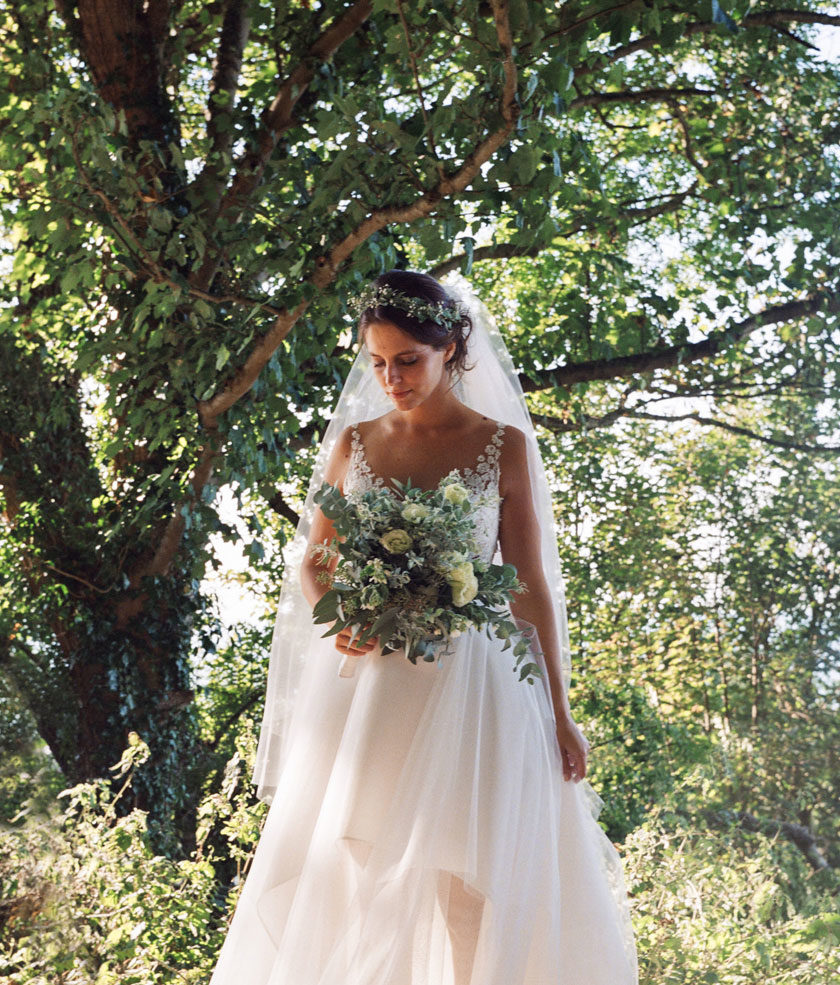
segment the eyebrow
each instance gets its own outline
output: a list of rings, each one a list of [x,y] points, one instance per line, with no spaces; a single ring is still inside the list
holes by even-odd
[[[405,350],[395,354],[395,358],[396,357],[412,354],[418,354],[422,352],[422,350],[416,349],[412,349],[410,350]],[[383,358],[383,357],[369,349],[369,353],[371,357]]]

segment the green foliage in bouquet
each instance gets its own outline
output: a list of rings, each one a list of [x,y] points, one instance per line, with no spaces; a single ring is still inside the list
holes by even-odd
[[[473,502],[454,472],[431,491],[395,482],[395,489],[375,488],[349,499],[336,488],[325,483],[314,498],[335,529],[337,537],[311,548],[314,555],[325,567],[334,565],[333,573],[323,572],[331,587],[313,608],[315,623],[333,623],[324,636],[335,635],[347,627],[357,628],[360,644],[377,638],[385,654],[403,648],[412,664],[419,658],[431,662],[445,654],[450,641],[469,628],[480,628],[504,641],[504,650],[511,647],[520,679],[532,683],[541,672],[537,664],[528,660],[532,645],[526,631],[518,627],[507,606],[513,595],[522,590],[514,565],[485,563],[480,557],[475,537],[476,512],[489,504],[481,499]]]

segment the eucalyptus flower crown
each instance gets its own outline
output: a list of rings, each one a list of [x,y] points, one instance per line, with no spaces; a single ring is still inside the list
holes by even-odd
[[[426,301],[420,298],[409,295],[388,285],[377,286],[371,285],[347,304],[358,319],[364,311],[380,307],[392,307],[400,309],[420,321],[434,321],[449,333],[462,322],[464,315],[461,305],[454,301],[439,303]]]

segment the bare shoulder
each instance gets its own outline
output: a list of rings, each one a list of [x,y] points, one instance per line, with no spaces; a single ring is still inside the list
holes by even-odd
[[[353,426],[348,426],[340,434],[331,453],[325,471],[324,480],[332,485],[342,488],[352,452]]]
[[[523,430],[508,424],[504,429],[502,447],[499,461],[500,471],[500,491],[503,497],[508,497],[516,491],[529,488],[528,477],[527,440]]]
[[[503,466],[507,464],[514,465],[527,462],[527,441],[524,431],[512,425],[505,425],[503,435],[502,451],[501,458]]]
[[[354,426],[358,431],[363,442],[372,437],[374,438],[382,434],[387,434],[391,427],[394,415],[394,412],[387,412],[386,414],[361,422]]]
[[[462,407],[463,419],[461,425],[461,434],[466,441],[479,441],[486,445],[495,435],[499,427],[498,421],[471,408]]]

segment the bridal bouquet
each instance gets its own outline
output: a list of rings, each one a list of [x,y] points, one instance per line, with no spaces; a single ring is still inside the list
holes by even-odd
[[[489,564],[479,559],[475,536],[475,513],[483,502],[474,503],[454,472],[428,492],[395,482],[396,490],[377,487],[349,500],[335,487],[324,484],[314,498],[336,530],[337,538],[310,548],[320,563],[336,562],[333,574],[322,574],[331,587],[312,610],[315,623],[335,623],[323,636],[331,636],[350,626],[357,629],[360,644],[378,637],[383,654],[404,648],[409,661],[433,661],[445,652],[451,639],[474,626],[505,641],[504,650],[513,647],[514,669],[530,684],[540,668],[525,660],[531,645],[506,608],[513,594],[523,589],[512,564]]]

